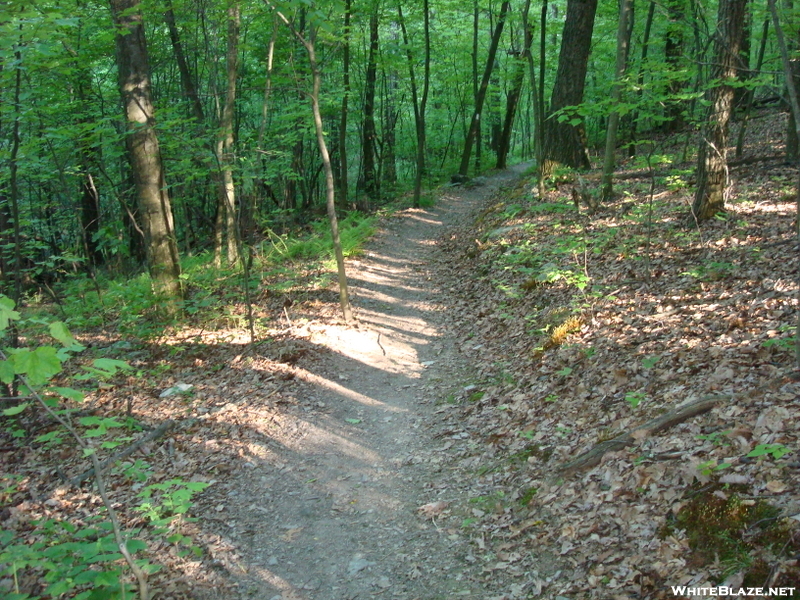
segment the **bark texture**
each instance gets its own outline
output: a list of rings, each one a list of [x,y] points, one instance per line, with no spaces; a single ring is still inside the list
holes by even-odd
[[[563,32],[557,72],[548,112],[549,118],[544,121],[544,162],[563,164],[578,169],[588,169],[590,164],[586,149],[586,137],[583,122],[573,126],[567,122],[559,122],[554,113],[566,107],[580,104],[583,100],[585,81],[590,53],[593,28],[597,6],[597,0],[569,0]]]
[[[155,293],[173,298],[180,297],[180,267],[171,206],[165,178],[158,140],[154,128],[154,111],[151,96],[149,64],[142,17],[139,9],[139,0],[110,0],[111,11],[117,28],[116,43],[120,90],[128,128],[127,149],[137,195],[138,216],[144,237],[149,270]]]
[[[718,28],[715,38],[715,57],[712,68],[711,80],[717,83],[707,91],[707,97],[710,107],[703,138],[700,145],[698,156],[697,179],[698,183],[692,210],[694,217],[699,221],[707,220],[724,209],[728,178],[727,155],[728,127],[732,113],[734,97],[734,89],[729,83],[737,74],[746,0],[720,0],[718,14]]]

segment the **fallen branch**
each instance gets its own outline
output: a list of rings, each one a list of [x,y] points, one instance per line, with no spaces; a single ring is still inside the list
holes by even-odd
[[[695,416],[709,411],[722,401],[729,400],[731,396],[708,396],[689,404],[684,405],[651,420],[625,433],[599,443],[573,460],[559,465],[555,470],[558,475],[566,475],[581,470],[587,469],[597,465],[606,453],[620,450],[633,444],[637,441],[683,422]]]
[[[110,465],[129,456],[146,443],[159,438],[166,434],[176,423],[171,420],[167,420],[157,428],[153,430],[135,442],[129,445],[101,463],[99,469],[104,470]],[[93,467],[73,478],[68,482],[72,485],[79,485],[87,479],[94,476],[95,472],[96,466]]]

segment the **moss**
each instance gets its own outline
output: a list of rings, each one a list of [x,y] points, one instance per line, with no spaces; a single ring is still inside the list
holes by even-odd
[[[678,513],[661,528],[659,534],[664,538],[679,529],[684,530],[692,550],[691,563],[698,567],[704,567],[718,563],[722,565],[721,579],[733,572],[745,572],[745,583],[754,586],[762,586],[769,576],[770,565],[763,558],[782,552],[793,542],[794,527],[785,519],[779,519],[780,510],[762,499],[751,499],[744,497],[742,489],[733,489],[718,485],[712,485],[694,492]]]
[[[536,487],[531,487],[521,493],[518,502],[523,506],[527,506],[532,500],[538,491]]]

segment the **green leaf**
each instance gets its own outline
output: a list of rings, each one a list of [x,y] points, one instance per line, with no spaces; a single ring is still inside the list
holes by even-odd
[[[5,416],[13,416],[22,413],[27,407],[29,403],[23,403],[16,406],[5,409],[1,412]]]
[[[569,367],[565,367],[555,373],[558,375],[564,376],[568,376],[572,373],[573,369]]]
[[[66,348],[74,349],[74,350],[79,351],[84,349],[84,347],[78,343],[69,331],[64,323],[59,321],[49,324],[49,329],[50,335],[61,343]]]
[[[643,359],[642,364],[643,368],[648,370],[654,367],[656,363],[661,359],[660,355],[655,355]]]
[[[767,455],[771,455],[775,459],[779,459],[792,452],[785,445],[778,443],[773,444],[758,444],[755,449],[748,453],[746,457],[758,457]]]
[[[10,361],[2,360],[0,363],[0,381],[5,384],[8,385],[12,383],[16,373],[13,366]]]
[[[84,394],[81,392],[72,388],[66,387],[55,387],[51,390],[63,397],[76,402],[82,402],[85,398]]]
[[[102,379],[106,379],[114,375],[119,371],[127,371],[133,369],[127,362],[114,359],[101,358],[93,361],[93,366],[89,367],[83,366],[87,373],[76,375],[74,379],[81,380],[85,380],[95,378]]]
[[[355,424],[359,424],[362,422],[361,419],[352,418],[348,418],[344,420],[347,421],[345,422],[355,425]]]
[[[11,357],[16,373],[26,375],[31,384],[39,386],[61,371],[61,362],[57,356],[56,348],[44,346],[34,350],[24,349],[16,350]]]
[[[106,371],[112,375],[119,371],[125,371],[133,369],[126,361],[105,358],[101,358],[93,361],[94,366],[98,369]]]
[[[15,305],[14,301],[4,295],[0,295],[0,331],[4,331],[8,326],[10,321],[19,319],[20,315],[18,312],[13,310]]]

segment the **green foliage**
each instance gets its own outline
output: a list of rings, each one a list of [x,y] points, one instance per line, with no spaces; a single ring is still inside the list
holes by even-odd
[[[774,443],[772,444],[761,444],[756,446],[747,456],[752,458],[766,456],[771,456],[772,458],[777,460],[792,452],[792,451],[784,445],[779,443]]]
[[[330,230],[327,221],[322,220],[312,224],[312,233],[300,238],[292,238],[288,236],[278,236],[271,234],[269,242],[270,247],[265,249],[265,257],[274,262],[297,260],[331,260],[333,256],[333,246]],[[343,252],[346,257],[358,254],[363,243],[373,235],[375,222],[373,218],[357,212],[351,212],[348,216],[339,222],[340,236]]]
[[[646,395],[640,392],[628,392],[625,396],[625,401],[634,409],[638,407],[646,398]]]
[[[20,574],[37,579],[47,584],[39,598],[57,598],[65,595],[82,600],[110,600],[134,598],[133,586],[126,582],[121,554],[110,522],[104,522],[99,514],[93,514],[80,524],[53,519],[34,520],[16,531],[0,531],[0,580],[13,582],[13,599],[35,600],[19,589]],[[59,396],[75,401],[84,399],[80,391],[63,386],[43,387],[60,372],[72,353],[85,351],[62,322],[47,323],[49,333],[62,347],[40,346],[33,348],[4,348],[7,359],[0,361],[0,376],[7,385],[20,375],[25,377],[33,392]],[[148,485],[138,494],[146,500],[138,509],[146,514],[156,534],[166,537],[167,541],[185,546],[182,551],[199,555],[202,551],[174,526],[174,521],[189,511],[193,494],[204,489],[209,484],[172,479],[166,482]],[[131,423],[97,415],[77,418],[76,429],[84,439],[96,439],[98,448],[113,448],[130,438],[103,439],[113,430],[129,427]],[[74,376],[74,380],[105,380],[131,368],[126,362],[108,358],[98,358],[81,368],[85,371]],[[24,323],[13,302],[0,295],[0,333],[13,322]],[[68,437],[63,430],[55,429],[37,436],[36,441],[53,449],[65,444]],[[132,481],[144,482],[150,476],[145,463],[139,461],[125,468],[123,474]],[[20,477],[12,475],[0,475],[0,500],[7,500],[17,493],[15,482]],[[14,429],[14,419],[30,408],[31,403],[25,402],[2,411],[14,436],[18,430]],[[145,549],[145,543],[136,539],[126,541],[128,551],[132,554]],[[146,572],[154,572],[155,567],[139,561]],[[97,447],[86,446],[83,454],[94,453]]]
[[[11,531],[0,531],[0,575],[14,581],[14,598],[21,600],[33,600],[37,598],[58,598],[68,594],[77,600],[115,600],[135,597],[132,584],[125,582],[121,565],[122,557],[108,522],[80,528],[68,522],[49,519],[33,521],[25,540],[18,540]],[[46,585],[42,596],[34,597],[19,591],[19,573],[35,573]],[[141,541],[133,540],[128,542],[127,549],[132,553],[145,549],[145,545]]]

